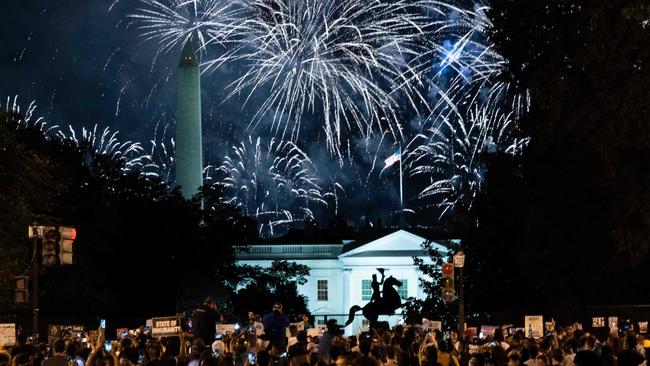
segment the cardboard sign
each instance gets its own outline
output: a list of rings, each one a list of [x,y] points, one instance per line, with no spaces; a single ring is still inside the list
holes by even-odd
[[[524,321],[525,327],[525,336],[529,338],[533,338],[537,339],[543,337],[544,333],[544,325],[543,316],[539,315],[533,316],[525,316],[525,323]]]
[[[442,322],[440,321],[432,321],[426,318],[423,318],[421,327],[424,331],[428,332],[438,330],[442,330]]]
[[[0,346],[11,346],[15,345],[16,337],[16,327],[15,323],[5,323],[0,325]]]
[[[611,330],[618,329],[618,317],[610,316],[612,317],[608,317],[608,325],[610,329]]]
[[[494,337],[495,332],[497,328],[497,326],[493,326],[483,325],[480,327],[480,331],[483,335],[483,337]]]
[[[180,317],[176,316],[170,317],[152,318],[152,324],[153,324],[151,333],[153,337],[164,337],[177,336],[181,334],[181,326]]]
[[[236,329],[235,328],[235,324],[217,324],[216,327],[216,332],[223,335],[227,335],[235,333]]]
[[[646,321],[642,322],[638,322],[639,332],[640,333],[647,333],[648,326],[648,322]]]
[[[81,325],[48,325],[48,343],[51,343],[64,336],[64,332],[77,333],[81,333],[85,331],[85,326]]]
[[[592,317],[592,327],[595,328],[604,328],[605,326],[605,318],[603,317]]]

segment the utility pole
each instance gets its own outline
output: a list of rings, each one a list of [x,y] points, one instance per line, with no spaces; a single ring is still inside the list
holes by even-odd
[[[465,256],[462,249],[453,256],[454,267],[459,268],[459,288],[458,295],[458,324],[459,338],[462,339],[465,329],[465,317],[464,302],[465,304],[464,295],[464,273],[463,273],[465,261]]]
[[[39,304],[38,273],[38,248],[39,228],[35,223],[33,226],[33,253],[32,276],[33,283],[32,300],[32,330],[33,344],[38,344],[39,338],[38,318],[39,310]]]

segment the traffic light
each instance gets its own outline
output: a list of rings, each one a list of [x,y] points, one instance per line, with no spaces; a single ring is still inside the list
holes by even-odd
[[[442,298],[445,303],[449,303],[455,301],[456,297],[456,292],[454,288],[454,263],[444,263],[442,266],[442,276],[441,280],[442,294],[441,293]]]
[[[76,237],[76,229],[72,227],[59,227],[59,259],[61,265],[73,264],[73,244]]]
[[[20,304],[29,302],[29,298],[28,281],[29,277],[25,276],[14,276],[15,284],[15,303]]]
[[[42,264],[45,266],[53,266],[58,264],[58,254],[57,256],[59,233],[55,227],[43,227],[42,254]]]

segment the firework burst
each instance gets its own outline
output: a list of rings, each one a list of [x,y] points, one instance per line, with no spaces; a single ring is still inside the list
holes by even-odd
[[[511,154],[524,147],[527,142],[513,138],[516,116],[513,112],[505,112],[488,104],[483,106],[477,105],[469,113],[468,119],[445,119],[439,127],[430,130],[428,135],[417,136],[423,142],[415,147],[407,156],[407,165],[410,176],[414,177],[423,176],[430,182],[418,195],[419,199],[427,200],[428,204],[439,207],[441,211],[441,217],[457,209],[469,210],[484,181],[485,165],[482,158],[487,155],[502,152]]]
[[[203,53],[211,44],[221,44],[227,40],[236,13],[233,6],[235,2],[224,0],[140,0],[141,6],[129,17],[136,20],[139,24],[138,28],[146,40],[157,40],[160,45],[160,51],[167,52],[192,40],[198,43],[199,48]]]
[[[243,214],[253,217],[258,221],[260,234],[264,236],[273,236],[286,229],[293,223],[314,219],[313,208],[327,206],[311,161],[304,152],[293,143],[278,141],[272,138],[269,142],[263,142],[262,138],[254,138],[250,136],[245,140],[232,148],[232,154],[225,157],[223,163],[215,169],[213,180],[225,190],[225,203],[239,207]]]
[[[156,127],[156,137],[152,140],[149,152],[139,142],[127,141],[121,141],[118,137],[120,131],[113,131],[108,127],[101,129],[96,123],[91,130],[86,128],[76,129],[69,125],[64,130],[57,125],[50,125],[43,117],[36,115],[37,105],[33,100],[26,109],[22,109],[18,101],[18,97],[7,98],[5,106],[0,105],[0,109],[5,109],[19,118],[14,120],[17,128],[33,128],[42,132],[46,139],[56,139],[71,144],[81,151],[90,151],[94,154],[107,156],[114,160],[123,163],[122,172],[137,172],[148,177],[158,177],[164,180],[168,177],[173,160],[169,158],[168,149],[163,141],[166,134],[166,128],[159,133]],[[154,160],[153,156],[159,158]]]
[[[244,64],[244,74],[231,85],[229,97],[242,94],[247,95],[246,104],[258,92],[267,92],[250,124],[257,125],[262,121],[271,120],[271,131],[282,138],[296,140],[301,128],[301,120],[308,111],[321,119],[329,150],[338,157],[343,154],[345,130],[354,130],[365,136],[380,131],[388,130],[397,138],[402,138],[402,127],[399,122],[400,109],[418,109],[425,98],[420,92],[423,85],[420,75],[426,69],[425,64],[429,63],[430,38],[436,23],[419,11],[423,4],[405,1],[375,2],[352,0],[330,1],[250,0],[245,3],[247,17],[236,26],[241,36],[234,58]]]

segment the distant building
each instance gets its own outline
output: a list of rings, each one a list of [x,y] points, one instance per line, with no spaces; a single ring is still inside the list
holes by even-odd
[[[372,294],[371,283],[372,275],[377,273],[378,281],[381,277],[376,268],[385,268],[385,277],[392,276],[404,283],[398,290],[403,300],[409,297],[424,298],[424,294],[419,284],[421,274],[414,264],[413,257],[419,257],[429,262],[429,257],[422,251],[422,243],[427,239],[405,230],[397,230],[391,233],[364,240],[342,240],[338,242],[324,243],[314,240],[292,243],[285,241],[254,244],[238,250],[236,257],[238,264],[256,265],[269,268],[273,260],[286,260],[309,266],[310,272],[307,283],[298,287],[298,291],[308,299],[308,308],[319,324],[323,322],[325,316],[336,318],[341,325],[346,320],[349,309],[354,305],[364,306],[370,299]],[[346,331],[347,335],[355,333],[363,326],[363,316],[359,313],[354,322]],[[442,241],[433,243],[442,253],[447,253],[447,248]],[[400,317],[380,318],[394,324],[398,322]]]

